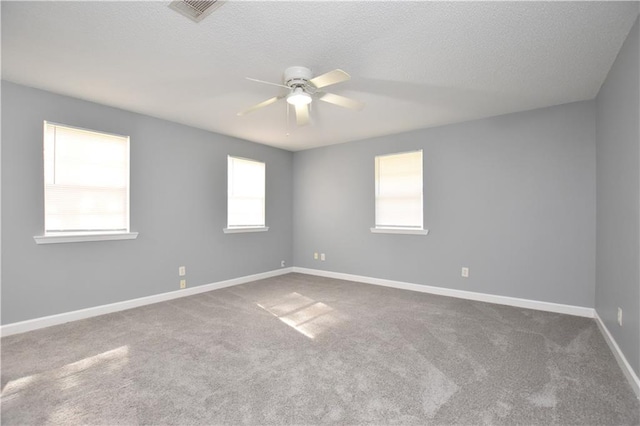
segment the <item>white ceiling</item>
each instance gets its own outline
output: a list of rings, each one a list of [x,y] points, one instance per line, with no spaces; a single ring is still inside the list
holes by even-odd
[[[3,79],[294,151],[303,149],[594,98],[639,12],[638,2],[335,2],[227,2],[197,25],[168,7],[169,2],[2,2],[2,75]],[[280,83],[284,69],[294,64],[309,67],[317,75],[339,67],[351,74],[352,80],[331,87],[326,90],[366,102],[366,108],[358,112],[314,101],[310,126],[297,127],[292,115],[287,124],[285,100],[240,118],[236,113],[254,104],[280,94],[283,89],[246,80],[246,76]]]

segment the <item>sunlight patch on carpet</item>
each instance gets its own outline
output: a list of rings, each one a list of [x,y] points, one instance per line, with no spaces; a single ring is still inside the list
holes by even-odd
[[[4,389],[2,393],[3,401],[7,398],[12,399],[33,386],[43,382],[55,382],[59,390],[63,391],[77,386],[81,384],[86,374],[91,381],[93,376],[89,370],[98,368],[102,368],[109,372],[119,369],[128,363],[129,351],[128,346],[121,346],[121,347],[71,363],[59,368],[9,381]]]
[[[316,301],[300,294],[295,291],[279,298],[261,302],[256,305],[272,314],[285,324],[293,328],[310,339],[313,339],[329,328],[333,327],[343,321],[344,316],[339,314],[335,309],[321,302]]]

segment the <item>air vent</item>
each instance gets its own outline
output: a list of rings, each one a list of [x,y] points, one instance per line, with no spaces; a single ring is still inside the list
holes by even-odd
[[[177,0],[170,3],[169,7],[175,10],[194,21],[199,22],[222,5],[225,1],[217,0],[202,1],[182,0]]]

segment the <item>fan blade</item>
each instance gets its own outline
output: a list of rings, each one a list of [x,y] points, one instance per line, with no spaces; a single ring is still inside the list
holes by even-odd
[[[317,88],[320,88],[346,81],[350,79],[350,75],[347,73],[339,69],[337,69],[313,78],[308,82]]]
[[[248,80],[261,83],[266,84],[272,85],[285,88],[290,89],[290,87],[280,84],[256,79],[248,77],[244,77]]]
[[[325,93],[317,99],[339,106],[356,110],[362,110],[364,107],[364,103],[353,99],[330,93]]]
[[[237,113],[238,116],[242,116],[252,112],[260,108],[270,105],[283,98],[285,96],[277,96],[257,104],[243,111]]]
[[[304,126],[308,124],[309,122],[309,110],[307,105],[296,105],[295,107],[296,117],[296,121],[298,126]]]

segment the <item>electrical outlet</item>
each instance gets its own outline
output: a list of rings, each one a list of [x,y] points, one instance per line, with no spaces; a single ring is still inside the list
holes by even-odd
[[[314,260],[318,260],[318,254],[316,251],[313,256]]]
[[[618,306],[617,319],[619,326],[622,326],[622,309],[619,307]]]
[[[320,259],[321,261],[325,261],[326,259],[325,253],[321,253],[320,255]]]
[[[179,269],[179,276],[185,276],[186,274],[186,267],[184,266],[180,266]]]
[[[281,267],[285,267],[285,260],[282,260],[281,263]]]
[[[469,276],[469,268],[467,267],[462,267],[461,272],[461,276],[465,278],[468,278]]]
[[[187,280],[183,279],[181,280],[180,281],[180,288],[182,289],[186,288],[186,281]]]

